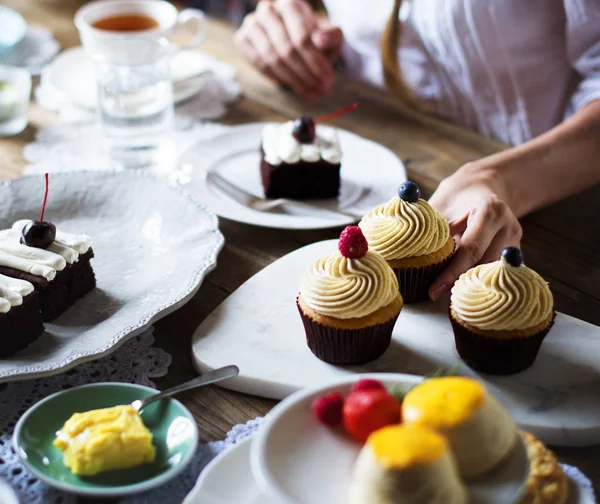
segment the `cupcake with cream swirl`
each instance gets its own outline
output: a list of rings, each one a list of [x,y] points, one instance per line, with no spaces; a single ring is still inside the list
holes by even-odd
[[[410,181],[402,184],[398,190],[398,195],[385,204],[377,206],[363,217],[359,224],[368,242],[371,249],[382,255],[397,276],[401,293],[405,303],[424,301],[429,297],[429,288],[435,279],[447,265],[455,251],[455,243],[451,236],[447,220],[424,200],[420,198],[420,191],[417,185]]]
[[[510,374],[522,371],[533,364],[543,340],[552,326],[554,321],[553,296],[546,281],[537,273],[525,265],[520,250],[514,247],[504,249],[498,261],[474,267],[462,275],[454,285],[451,296],[450,317],[454,331],[457,350],[462,359],[473,369],[493,374]]]
[[[368,245],[360,229],[356,226],[349,226],[341,234],[337,252],[316,261],[303,275],[300,293],[297,298],[297,304],[305,329],[308,347],[320,359],[333,364],[344,365],[361,364],[378,358],[389,346],[394,325],[403,305],[395,274],[380,255],[368,249]]]

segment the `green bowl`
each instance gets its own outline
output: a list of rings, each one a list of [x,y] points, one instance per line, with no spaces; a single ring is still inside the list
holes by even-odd
[[[111,471],[92,476],[76,476],[64,465],[62,452],[53,446],[56,432],[73,413],[131,403],[135,400],[155,394],[156,390],[138,385],[122,383],[99,383],[86,385],[56,393],[35,404],[21,417],[16,426],[13,438],[14,449],[28,469],[37,477],[49,485],[68,492],[95,497],[116,497],[142,492],[161,485],[179,474],[187,465],[195,453],[198,441],[198,431],[196,423],[189,411],[177,400],[165,399],[144,408],[141,414],[143,421],[153,434],[153,443],[157,449],[155,462],[128,469]]]

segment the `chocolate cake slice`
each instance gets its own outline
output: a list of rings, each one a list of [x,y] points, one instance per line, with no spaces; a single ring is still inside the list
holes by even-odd
[[[38,293],[42,319],[48,322],[55,319],[97,285],[90,261],[94,256],[89,235],[77,235],[56,231],[55,239],[45,249],[21,244],[22,229],[32,221],[23,220],[15,223],[11,229],[0,231],[0,274],[30,282]]]
[[[321,125],[315,126],[311,118],[305,116],[293,122],[268,125],[264,128],[261,149],[261,180],[266,198],[286,198],[302,200],[334,198],[339,195],[340,185],[341,151],[336,129]]]
[[[34,291],[33,285],[25,281],[8,277],[0,274],[0,358],[7,357],[25,348],[39,337],[45,330],[41,319],[38,293]]]

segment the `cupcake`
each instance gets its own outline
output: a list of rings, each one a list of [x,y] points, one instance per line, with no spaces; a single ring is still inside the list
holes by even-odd
[[[477,266],[460,276],[451,291],[450,318],[454,332],[457,351],[463,360],[473,369],[490,374],[506,375],[520,372],[533,364],[543,340],[554,323],[553,297],[548,285],[540,275],[523,264],[523,258],[520,250],[514,247],[504,249],[498,261]]]
[[[429,299],[429,289],[436,278],[448,264],[455,250],[455,244],[450,232],[448,223],[444,217],[420,197],[420,189],[415,183],[408,181],[399,186],[398,195],[385,204],[376,207],[362,218],[359,224],[371,249],[379,253],[394,271],[398,279],[400,291],[405,303],[419,302]]]
[[[468,500],[467,492],[459,476],[454,457],[445,438],[431,429],[416,425],[392,425],[378,430],[371,434],[355,462],[349,496],[350,504],[376,503],[381,504],[466,504]]]
[[[380,255],[368,249],[367,242],[358,226],[349,226],[341,234],[338,246],[339,251],[315,262],[303,275],[300,293],[297,298],[297,305],[304,325],[308,347],[319,359],[332,364],[343,365],[357,365],[376,359],[388,348],[395,323],[403,304],[402,298],[398,291],[398,283],[395,274]]]
[[[444,377],[426,380],[409,391],[402,404],[402,418],[406,425],[418,425],[432,429],[447,438],[456,460],[459,472],[464,479],[475,478],[489,471],[506,459],[516,444],[518,438],[515,424],[503,406],[492,396],[488,394],[483,384],[476,380],[464,377]]]

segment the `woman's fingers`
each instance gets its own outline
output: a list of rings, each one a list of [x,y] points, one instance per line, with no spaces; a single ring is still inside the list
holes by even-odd
[[[507,247],[513,246],[516,247],[520,247],[520,242],[522,235],[522,230],[518,220],[514,217],[514,222],[510,222],[501,229],[494,238],[479,263],[487,263],[497,261],[500,257],[501,252]]]
[[[326,88],[330,87],[334,79],[334,75],[331,63],[327,60],[322,51],[313,44],[311,35],[318,28],[314,14],[308,5],[304,2],[300,0],[284,0],[275,3],[274,5],[282,19],[292,45],[297,53],[302,59],[313,76],[318,79],[321,87]]]
[[[490,196],[487,200],[471,211],[468,215],[466,228],[460,239],[460,244],[449,265],[436,280],[430,288],[430,297],[435,301],[445,293],[449,291],[460,275],[481,261],[494,239],[506,224],[506,211],[511,212],[504,202],[495,196]]]

